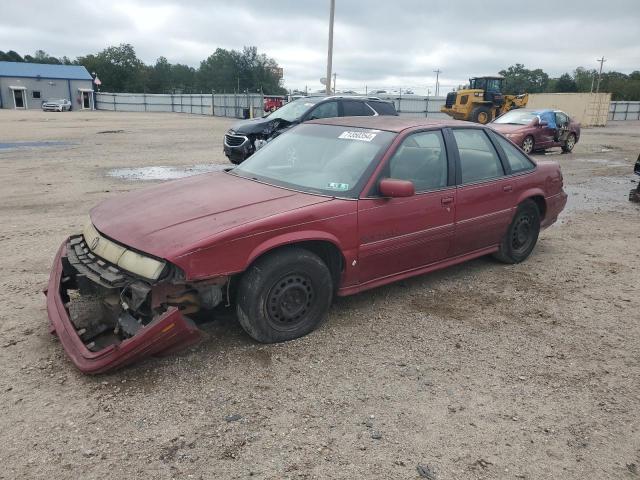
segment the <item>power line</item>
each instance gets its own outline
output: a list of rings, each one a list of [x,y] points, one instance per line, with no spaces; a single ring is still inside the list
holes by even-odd
[[[600,85],[602,72],[603,66],[603,64],[606,60],[604,56],[603,55],[600,59],[596,59],[599,63],[600,61],[600,66],[597,83],[596,89],[596,93],[599,93],[599,89]]]
[[[329,28],[328,51],[327,61],[326,84],[326,94],[331,95],[332,64],[333,44],[334,12],[335,14],[335,0],[330,0],[330,15]]]
[[[437,69],[432,72],[436,73],[436,79],[435,94],[436,98],[439,94],[439,74],[442,73],[441,70]]]

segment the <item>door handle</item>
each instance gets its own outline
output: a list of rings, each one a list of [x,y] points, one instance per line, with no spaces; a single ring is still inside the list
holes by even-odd
[[[513,191],[513,187],[510,185],[505,185],[507,186],[503,186],[503,191],[505,192],[509,192]]]
[[[453,203],[454,199],[454,197],[444,197],[440,199],[442,200],[441,201],[442,205],[448,205]]]

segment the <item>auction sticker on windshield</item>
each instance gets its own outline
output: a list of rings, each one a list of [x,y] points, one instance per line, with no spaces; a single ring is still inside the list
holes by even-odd
[[[349,190],[349,184],[343,183],[333,182],[331,182],[327,185],[329,189],[344,191]]]
[[[341,133],[338,138],[343,139],[357,140],[369,142],[375,139],[376,133],[365,132],[355,131],[346,131]]]

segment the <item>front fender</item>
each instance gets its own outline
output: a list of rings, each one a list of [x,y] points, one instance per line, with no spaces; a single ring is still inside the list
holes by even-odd
[[[253,249],[248,257],[245,269],[259,257],[269,251],[283,246],[306,241],[326,241],[331,243],[344,255],[344,251],[339,241],[335,236],[323,231],[305,231],[301,232],[293,232],[287,233],[270,238]]]

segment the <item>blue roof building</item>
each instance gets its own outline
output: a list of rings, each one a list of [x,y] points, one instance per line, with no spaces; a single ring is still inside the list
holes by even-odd
[[[43,102],[49,99],[67,99],[72,102],[72,110],[93,109],[93,81],[91,76],[84,66],[74,65],[39,64],[33,63],[0,61],[0,108],[17,109],[40,109]]]

